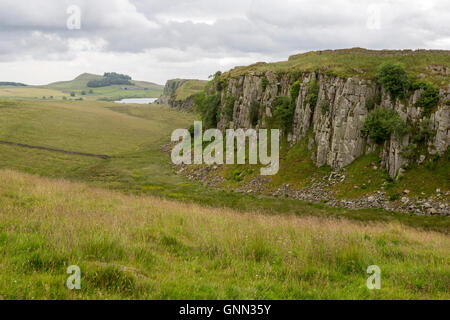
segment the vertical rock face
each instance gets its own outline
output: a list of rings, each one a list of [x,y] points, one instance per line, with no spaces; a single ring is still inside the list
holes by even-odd
[[[319,166],[329,165],[335,169],[339,169],[345,167],[364,154],[374,152],[376,148],[376,144],[362,134],[364,122],[369,113],[368,107],[377,99],[381,107],[395,109],[403,119],[409,123],[420,123],[424,120],[421,108],[415,108],[415,102],[420,98],[421,90],[415,91],[407,101],[391,101],[390,95],[372,81],[360,79],[356,77],[344,79],[319,73],[304,73],[299,80],[300,84],[300,90],[295,106],[292,133],[288,135],[288,141],[294,144],[307,135],[311,134],[317,147],[313,160]],[[257,127],[265,127],[268,121],[273,115],[273,102],[276,96],[283,95],[288,96],[291,82],[288,74],[277,74],[270,71],[265,73],[252,73],[229,79],[226,87],[222,92],[222,109],[226,97],[235,97],[233,120],[230,122],[223,117],[219,119],[218,127],[223,130],[229,127],[240,128],[248,128],[252,127],[249,115],[252,103],[259,105],[259,118]],[[430,117],[431,122],[436,134],[429,146],[429,152],[433,154],[443,154],[448,148],[450,141],[449,125],[450,107],[444,103],[450,98],[450,88],[440,91],[441,98],[438,108]],[[393,135],[382,147],[381,158],[384,165],[392,177],[396,176],[400,170],[408,161],[402,157],[403,150],[410,142],[410,136],[406,135],[400,141]],[[317,104],[313,107],[307,101],[308,92],[311,81],[318,81],[319,89]]]
[[[435,113],[431,117],[432,122],[436,131],[436,135],[433,142],[430,146],[429,151],[432,154],[441,154],[445,152],[450,143],[450,106],[446,105],[440,105]],[[442,90],[440,91],[441,101],[450,101],[450,87],[448,91]]]
[[[302,84],[301,92],[297,101],[294,119],[294,131],[293,142],[296,142],[305,136],[312,127],[317,148],[316,159],[317,166],[329,165],[334,168],[341,168],[349,164],[364,153],[367,143],[367,139],[361,135],[364,120],[368,114],[366,104],[368,99],[373,99],[375,95],[375,85],[363,80],[351,78],[347,80],[318,75],[319,87],[319,94],[316,107],[309,105],[305,100],[308,93],[308,86],[315,76],[309,74]]]

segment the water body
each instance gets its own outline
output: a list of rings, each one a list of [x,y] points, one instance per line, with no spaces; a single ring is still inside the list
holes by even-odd
[[[122,99],[114,102],[117,102],[115,103],[130,104],[148,104],[153,103],[158,99],[156,98],[132,98],[128,99]]]

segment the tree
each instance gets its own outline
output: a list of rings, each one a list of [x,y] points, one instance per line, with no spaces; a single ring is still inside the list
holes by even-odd
[[[377,79],[378,83],[384,86],[384,87],[391,95],[392,100],[394,100],[398,97],[404,97],[406,93],[410,86],[410,80],[405,69],[402,65],[398,63],[394,63],[386,62],[381,65],[378,70],[377,75]]]
[[[416,103],[417,108],[418,107],[422,107],[424,109],[423,113],[425,116],[429,116],[434,108],[438,106],[439,100],[439,91],[438,87],[437,87],[432,84],[428,82],[422,82],[418,84],[415,85],[420,89],[424,89],[420,97]]]
[[[111,73],[105,73],[102,80],[92,80],[87,83],[88,88],[89,87],[102,87],[114,85],[132,85],[134,84],[130,82],[131,78],[130,76],[113,72],[109,72]]]
[[[394,109],[379,108],[372,111],[366,119],[364,123],[363,129],[363,133],[367,134],[369,138],[373,139],[376,143],[380,144],[386,140],[390,139],[392,133],[396,133],[400,137],[404,135],[407,130],[406,125],[399,115]]]

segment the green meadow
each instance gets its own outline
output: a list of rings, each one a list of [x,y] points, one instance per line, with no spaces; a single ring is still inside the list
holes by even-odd
[[[87,86],[89,81],[102,79],[102,76],[85,73],[70,81],[62,81],[40,86],[27,86],[23,87],[5,86],[0,86],[0,98],[24,99],[37,100],[100,100],[113,101],[128,98],[159,98],[163,92],[164,86],[149,82],[131,80],[132,85],[113,85],[104,87],[92,88]]]
[[[0,299],[103,299],[107,298],[168,299],[188,298],[193,299],[325,299],[336,298],[389,299],[400,298],[449,299],[449,218],[418,216],[370,209],[352,210],[292,200],[240,194],[212,189],[174,174],[169,155],[161,150],[161,146],[167,144],[174,129],[189,127],[198,116],[155,105],[119,105],[111,102],[91,101],[42,101],[8,99],[0,101],[0,140],[80,152],[110,155],[108,160],[24,148],[0,144],[0,241],[2,252],[0,260]],[[66,268],[70,265],[79,265],[82,271],[82,291],[70,291],[65,288]],[[366,286],[366,270],[369,265],[379,265],[383,272],[382,291],[369,291]]]

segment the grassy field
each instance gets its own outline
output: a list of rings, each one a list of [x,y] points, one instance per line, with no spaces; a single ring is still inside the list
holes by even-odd
[[[164,86],[144,81],[131,81],[134,86],[126,85],[118,85],[96,88],[91,88],[87,87],[87,83],[92,80],[97,80],[102,79],[102,76],[85,73],[70,81],[55,82],[44,86],[30,86],[24,87],[0,86],[0,98],[26,99],[41,100],[62,100],[63,98],[71,100],[79,99],[88,100],[105,100],[112,101],[127,98],[157,98],[162,94]],[[131,89],[129,90],[123,90],[124,87]],[[72,92],[76,96],[71,96]]]
[[[396,223],[363,224],[342,219],[299,217],[294,215],[274,216],[257,213],[244,213],[222,209],[213,209],[150,197],[133,196],[89,187],[84,184],[44,178],[7,170],[0,170],[0,240],[2,251],[0,258],[0,298],[7,299],[272,299],[450,299],[450,241],[447,235],[408,228]],[[366,286],[366,268],[371,265],[377,265],[382,269],[381,290],[369,291]],[[70,264],[81,267],[81,291],[70,291],[64,286],[67,278],[66,269]]]
[[[0,144],[0,228],[0,298],[97,298],[193,298],[374,298],[449,298],[449,218],[436,216],[427,217],[368,209],[356,211],[300,201],[241,194],[212,189],[174,174],[168,156],[160,147],[167,143],[173,130],[190,126],[197,116],[158,106],[126,105],[94,101],[38,101],[0,100],[0,140],[112,156],[108,160],[9,146]],[[64,286],[67,265],[79,265],[83,273],[83,289],[79,292],[69,292]],[[383,273],[382,291],[367,291],[365,269],[372,264],[380,266]],[[282,155],[289,161],[304,152],[301,145],[292,154]],[[299,164],[298,177],[308,171],[310,164],[306,161]]]
[[[263,72],[272,71],[282,73],[292,73],[321,71],[322,73],[339,76],[345,78],[353,76],[357,76],[364,79],[374,79],[379,65],[384,62],[402,63],[408,72],[416,75],[423,74],[424,78],[441,87],[446,87],[450,84],[448,75],[436,73],[427,68],[431,65],[438,65],[450,68],[450,54],[421,52],[417,54],[401,55],[387,55],[388,53],[379,52],[362,49],[348,49],[337,52],[312,52],[291,56],[288,61],[284,61],[273,63],[259,63],[243,67],[237,67],[223,75],[225,78],[229,76],[234,77],[252,72]]]
[[[14,169],[29,173],[45,176],[87,182],[91,185],[119,190],[126,193],[155,195],[181,201],[197,203],[220,208],[225,207],[245,211],[262,211],[272,214],[289,214],[340,217],[345,217],[360,221],[399,221],[410,226],[431,230],[436,230],[448,233],[450,229],[449,218],[437,216],[427,217],[368,209],[355,211],[343,208],[331,208],[323,204],[315,204],[281,198],[268,198],[231,192],[218,191],[176,175],[171,168],[169,155],[161,151],[161,146],[169,142],[171,132],[177,128],[184,128],[190,126],[196,118],[194,114],[178,112],[169,108],[157,106],[119,105],[114,103],[87,101],[0,101],[0,140],[54,148],[71,151],[111,155],[109,160],[70,155],[4,145],[0,145],[0,168]],[[281,161],[281,172],[289,171],[292,163]],[[300,166],[308,175],[311,171],[310,164],[307,160]],[[298,177],[304,175],[299,168]]]
[[[70,98],[70,94],[60,91],[53,89],[42,88],[36,87],[22,87],[4,86],[0,86],[0,98],[29,99],[43,99],[43,97],[48,98],[52,96],[56,99],[62,99],[62,97]]]

